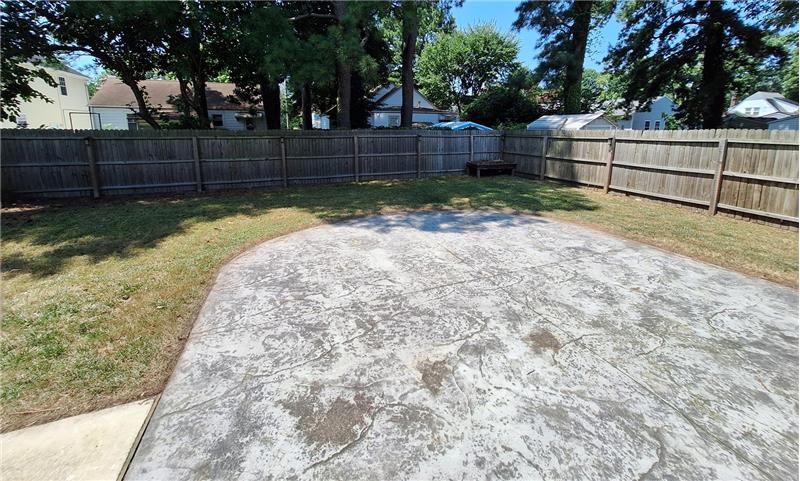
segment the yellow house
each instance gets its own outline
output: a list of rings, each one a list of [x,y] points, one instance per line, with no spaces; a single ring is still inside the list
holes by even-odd
[[[0,124],[1,128],[23,128],[72,129],[92,129],[92,124],[89,108],[88,77],[75,70],[65,66],[59,69],[44,67],[45,71],[53,78],[58,86],[52,88],[39,78],[35,78],[32,82],[33,89],[45,95],[52,103],[36,98],[28,102],[23,102],[20,106],[20,111],[16,122],[4,121]],[[23,64],[28,68],[37,68],[30,64]]]

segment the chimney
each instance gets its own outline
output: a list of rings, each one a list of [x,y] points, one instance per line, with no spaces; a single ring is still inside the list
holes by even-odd
[[[731,97],[729,108],[732,108],[736,106],[739,102],[738,96],[734,93]]]

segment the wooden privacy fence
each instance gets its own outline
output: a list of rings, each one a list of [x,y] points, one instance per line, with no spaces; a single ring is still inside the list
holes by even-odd
[[[211,134],[207,131],[137,132],[65,132],[36,135],[33,131],[10,130],[2,134],[2,186],[5,197],[50,197],[101,196],[232,189],[236,188],[358,181],[385,178],[406,178],[461,173],[467,161],[497,159],[500,153],[501,133],[457,133],[441,131],[368,131],[284,132],[279,135],[249,134]]]
[[[762,217],[796,224],[798,220],[798,132],[754,130],[696,130],[691,131],[572,131],[508,132],[504,138],[504,159],[518,161],[517,172],[522,175],[573,182],[603,188],[606,193],[610,190],[707,208],[712,215],[721,210],[729,214]]]
[[[639,131],[522,131],[516,132],[380,131],[248,132],[240,133],[213,131],[58,131],[4,130],[0,139],[3,195],[7,197],[49,197],[102,196],[230,189],[237,188],[356,181],[386,178],[410,178],[463,172],[467,161],[502,159],[518,162],[517,174],[579,183],[634,195],[640,195],[707,208],[711,214],[721,211],[736,215],[763,217],[783,222],[798,223],[798,132],[755,130]]]

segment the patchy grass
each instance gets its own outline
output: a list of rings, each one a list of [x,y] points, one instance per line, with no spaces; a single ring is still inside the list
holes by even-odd
[[[396,210],[438,208],[509,209],[583,223],[603,230],[790,285],[797,286],[797,233],[719,217],[711,218],[700,212],[644,200],[604,194],[594,190],[520,179],[451,177],[399,182],[383,182],[156,199],[67,204],[63,206],[5,212],[2,221],[3,331],[0,340],[0,368],[4,374],[0,396],[4,430],[90,410],[160,392],[170,373],[216,269],[235,254],[260,241],[340,218]]]

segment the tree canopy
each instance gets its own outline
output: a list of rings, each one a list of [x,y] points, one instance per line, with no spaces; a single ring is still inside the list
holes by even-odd
[[[460,114],[471,98],[486,90],[489,86],[504,79],[517,65],[516,57],[519,51],[518,41],[515,37],[499,32],[493,24],[483,24],[439,36],[423,50],[417,65],[417,80],[422,93],[441,109],[455,106]]]
[[[750,1],[735,4],[711,1],[686,1],[650,2],[637,0],[627,2],[619,15],[624,24],[623,33],[618,43],[609,53],[607,61],[624,86],[625,100],[646,102],[669,91],[681,108],[675,117],[689,127],[717,128],[721,125],[727,97],[736,85],[746,85],[748,81],[742,72],[774,62],[782,66],[787,56],[786,50],[767,41],[769,34],[777,32],[776,24],[783,25],[793,22],[783,8],[773,11],[774,2]],[[769,14],[782,17],[770,24]],[[796,12],[793,21],[796,26]]]

